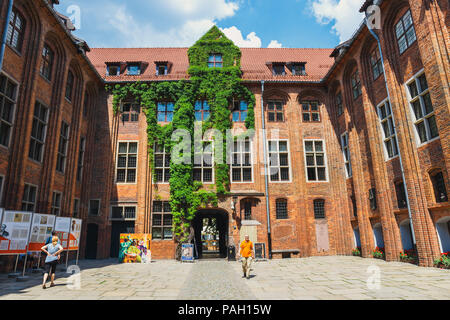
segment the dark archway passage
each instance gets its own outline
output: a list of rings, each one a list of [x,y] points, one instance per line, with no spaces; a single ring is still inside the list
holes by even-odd
[[[228,228],[228,215],[226,211],[218,209],[209,209],[207,210],[201,210],[197,212],[193,222],[195,237],[196,251],[195,256],[198,252],[198,258],[227,258]]]

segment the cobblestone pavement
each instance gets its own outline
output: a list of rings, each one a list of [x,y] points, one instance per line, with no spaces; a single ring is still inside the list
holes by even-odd
[[[248,280],[242,278],[242,269],[236,273],[233,267],[241,264],[229,262],[222,260],[216,260],[214,261],[203,261],[197,262],[191,270],[178,298],[186,300],[255,300],[256,298],[252,293],[247,285]]]
[[[133,299],[189,299],[200,300],[217,299],[221,300],[288,299],[317,299],[450,299],[450,270],[442,270],[434,268],[424,268],[398,262],[386,262],[381,260],[339,256],[340,257],[316,257],[297,259],[288,259],[257,262],[253,264],[252,278],[248,280],[242,277],[241,263],[222,260],[210,261],[198,261],[192,264],[173,261],[159,261],[148,264],[117,264],[115,260],[80,260],[81,275],[81,289],[73,290],[67,284],[68,274],[58,271],[56,277],[56,286],[45,290],[41,288],[42,274],[29,274],[29,280],[25,282],[18,282],[4,274],[0,274],[0,300],[19,299],[23,300],[40,299],[64,299],[75,300],[79,299],[98,300],[112,299],[116,300]],[[368,278],[375,275],[372,266],[378,267],[380,278],[380,288],[367,288]]]

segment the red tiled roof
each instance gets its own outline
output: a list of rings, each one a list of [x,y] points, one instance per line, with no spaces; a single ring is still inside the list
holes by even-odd
[[[107,81],[119,82],[124,81],[152,81],[179,80],[188,78],[187,71],[189,64],[187,53],[188,48],[94,48],[86,54],[90,60],[102,77]],[[250,80],[256,81],[260,80],[273,81],[294,81],[317,82],[324,78],[327,72],[334,63],[334,59],[329,56],[334,49],[305,49],[283,48],[241,48],[242,55],[241,62],[241,69],[243,72],[243,80]],[[132,62],[133,61],[141,61],[147,63],[141,75],[137,76],[129,76],[123,73],[119,76],[106,76],[106,63]],[[273,76],[270,64],[274,62],[306,62],[306,76],[293,76],[288,70],[285,76]],[[171,63],[171,69],[169,74],[165,76],[155,76],[154,61],[167,61]]]

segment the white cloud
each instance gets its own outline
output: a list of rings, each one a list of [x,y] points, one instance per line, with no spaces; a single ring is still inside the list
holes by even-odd
[[[311,9],[318,22],[322,24],[334,23],[332,28],[336,34],[340,37],[341,42],[348,40],[355,31],[363,19],[364,15],[358,12],[363,2],[362,0],[310,0]]]
[[[242,33],[237,27],[233,26],[229,28],[227,28],[221,29],[224,34],[231,40],[235,43],[236,46],[244,48],[260,48],[262,44],[261,40],[258,36],[257,37],[255,32],[253,32],[249,33],[246,37],[246,39],[244,39]]]
[[[234,16],[239,7],[240,0],[164,0],[160,1],[138,0],[129,1],[117,0],[78,0],[77,4],[82,10],[84,27],[76,33],[82,38],[86,39],[91,46],[122,47],[149,47],[162,46],[181,47],[190,46],[215,24],[222,19]],[[64,13],[64,6],[70,5],[74,1],[66,1],[58,10]],[[98,31],[93,34],[92,30]]]
[[[276,40],[273,40],[269,43],[268,48],[282,48],[282,44],[280,43]]]

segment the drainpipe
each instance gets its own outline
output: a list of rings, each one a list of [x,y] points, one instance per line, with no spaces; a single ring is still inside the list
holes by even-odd
[[[272,243],[271,234],[270,213],[270,208],[268,182],[268,171],[267,164],[268,166],[267,153],[267,147],[266,130],[265,123],[264,104],[264,100],[263,96],[264,92],[264,81],[261,81],[261,107],[262,123],[263,147],[264,163],[265,185],[266,203],[267,225],[268,247],[268,251],[269,259],[272,259]]]
[[[6,48],[7,32],[8,28],[10,19],[12,12],[13,4],[14,0],[9,0],[8,9],[5,21],[4,27],[4,31],[3,33],[1,46],[0,53],[0,72],[3,68],[3,64],[5,49]]]
[[[416,241],[414,229],[412,219],[408,191],[406,186],[406,182],[403,164],[401,150],[402,149],[398,148],[399,154],[399,159],[401,171],[406,199],[407,206],[410,225],[411,232],[413,243],[414,249],[416,249]],[[387,94],[388,99],[392,109],[390,93],[388,85],[387,80],[384,62],[384,59],[380,40],[377,34],[373,30],[370,26],[366,11],[366,24],[368,29],[373,36],[377,41],[381,59],[384,78]],[[392,119],[395,132],[397,133],[397,129],[396,124],[394,113],[392,111]]]

